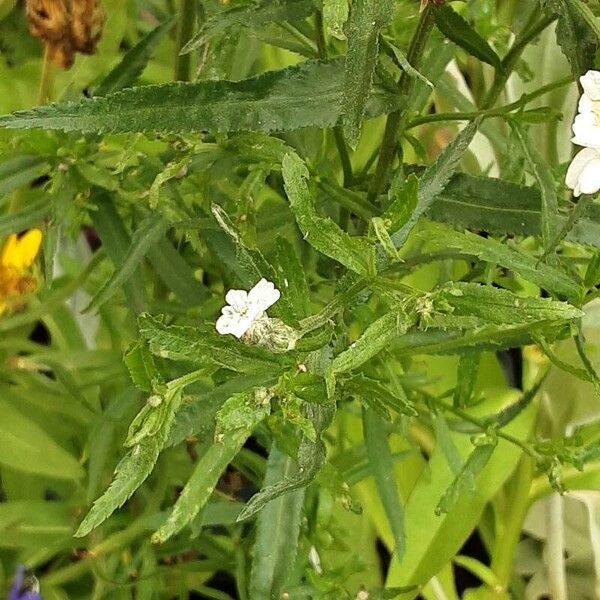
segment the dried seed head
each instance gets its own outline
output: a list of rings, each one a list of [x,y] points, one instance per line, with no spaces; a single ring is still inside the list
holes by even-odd
[[[97,43],[101,36],[106,14],[100,8],[98,0],[26,0],[25,7],[30,33],[45,44],[49,59],[55,64],[65,69],[71,68],[75,53],[94,54]]]

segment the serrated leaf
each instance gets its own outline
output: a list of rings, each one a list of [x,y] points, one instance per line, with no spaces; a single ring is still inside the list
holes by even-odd
[[[169,31],[173,24],[173,18],[159,25],[151,31],[123,56],[122,60],[112,69],[94,91],[94,96],[103,96],[133,85],[144,70],[153,53],[165,34]]]
[[[96,310],[112,297],[117,291],[122,286],[130,279],[149,251],[151,247],[164,237],[168,224],[161,215],[151,215],[144,220],[132,235],[131,242],[123,261],[115,270],[113,274],[94,296],[84,311]]]
[[[516,121],[511,121],[510,123],[514,133],[520,144],[527,161],[538,183],[541,193],[541,223],[542,243],[547,253],[550,249],[550,243],[554,240],[557,233],[558,201],[558,196],[555,187],[553,175],[550,167],[543,158],[534,146],[531,139],[521,124]]]
[[[193,83],[174,83],[131,88],[106,96],[40,107],[31,110],[0,117],[0,128],[21,129],[37,128],[92,133],[115,133],[136,132],[141,133],[196,132],[204,130],[216,132],[256,131],[261,132],[288,131],[306,127],[330,128],[336,125],[340,119],[343,82],[343,67],[340,58],[327,61],[313,61],[239,81],[204,81]],[[388,92],[376,88],[369,101],[366,115],[373,116],[390,112],[398,107],[398,99]]]
[[[256,525],[256,537],[252,565],[250,572],[249,593],[249,600],[262,600],[268,598],[280,598],[295,561],[298,545],[304,496],[304,489],[301,488],[279,497],[268,504],[259,514]],[[298,468],[292,459],[280,451],[274,443],[270,452],[263,487],[268,488],[295,477]]]
[[[92,508],[80,525],[74,536],[78,537],[85,536],[107,519],[111,514],[125,503],[145,480],[151,472],[158,458],[162,445],[161,441],[158,436],[146,438],[128,452],[120,461],[115,471],[115,478],[104,494],[94,502]]]
[[[360,274],[368,274],[373,272],[375,248],[367,239],[359,237],[351,237],[330,219],[319,215],[315,208],[313,195],[308,185],[309,172],[301,158],[297,154],[290,152],[284,158],[282,164],[282,172],[286,192],[293,213],[306,241],[320,252],[339,262],[348,268]]]
[[[502,266],[517,273],[526,279],[545,289],[570,298],[576,298],[580,292],[581,285],[562,270],[545,264],[539,264],[535,257],[508,246],[490,238],[483,238],[469,232],[461,233],[440,225],[431,224],[427,232],[427,240],[431,241],[431,248],[447,250],[454,250],[464,255],[477,257],[481,260]]]
[[[366,449],[379,497],[383,505],[393,535],[396,555],[400,560],[404,554],[406,545],[404,523],[404,510],[399,496],[394,469],[394,464],[385,432],[385,423],[378,414],[371,409],[363,407],[363,430]]]
[[[542,0],[542,6],[548,15],[555,14],[559,16],[556,32],[557,41],[570,64],[573,75],[576,79],[589,69],[593,69],[595,56],[598,49],[598,39],[572,0]]]
[[[280,300],[289,303],[291,312],[295,320],[298,321],[307,316],[310,310],[310,293],[307,282],[304,268],[293,245],[286,238],[278,237],[276,241],[276,260],[275,277],[278,289],[285,291]]]
[[[32,155],[27,155],[10,159],[0,164],[0,199],[15,190],[29,184],[36,179],[46,174],[50,169],[50,165],[44,157]]]
[[[479,370],[479,365],[481,356],[480,353],[464,353],[460,358],[457,373],[457,383],[454,394],[454,406],[461,407],[469,405],[472,397]]]
[[[226,401],[216,414],[216,428],[215,432],[217,436],[226,435],[233,430],[252,427],[257,422],[265,418],[270,412],[270,397],[266,389],[255,389],[255,390],[238,393],[232,395]]]
[[[322,10],[323,22],[325,30],[338,39],[345,39],[344,26],[348,19],[349,13],[349,5],[348,0],[323,0],[323,6]]]
[[[268,23],[282,21],[294,21],[306,18],[316,9],[312,0],[264,0],[260,2],[254,2],[230,7],[211,16],[203,22],[199,30],[181,51],[181,55],[195,50],[217,35],[222,34],[236,26],[255,28]]]
[[[394,12],[394,0],[352,0],[350,15],[346,29],[346,36],[348,40],[348,45],[345,63],[344,88],[342,105],[344,132],[351,146],[355,147],[358,141],[362,120],[366,110],[366,102],[369,97],[377,60],[379,44],[378,40],[380,31],[391,22]]]
[[[150,393],[154,391],[156,384],[163,380],[154,362],[153,356],[151,354],[146,343],[142,341],[138,341],[130,347],[124,355],[123,360],[128,370],[133,383],[141,390]]]
[[[265,349],[246,345],[235,339],[217,334],[214,325],[203,325],[198,327],[165,325],[160,319],[144,313],[138,320],[140,333],[144,339],[148,341],[150,349],[156,355],[174,360],[187,360],[199,364],[216,364],[235,371],[246,372],[260,371],[266,369],[278,369],[279,365],[286,364],[282,354],[276,355]]]
[[[266,487],[252,497],[236,520],[241,521],[249,518],[265,507],[268,503],[285,494],[305,487],[311,483],[317,475],[326,458],[326,447],[321,437],[332,421],[335,411],[335,403],[317,405],[305,403],[303,407],[306,417],[312,422],[317,438],[314,442],[305,436],[301,440],[297,461],[298,469],[296,474],[272,485]]]
[[[502,70],[502,62],[497,54],[485,39],[481,37],[470,24],[449,5],[441,5],[433,12],[436,25],[441,32],[450,40],[468,52],[468,53],[498,70]]]
[[[486,443],[475,447],[470,455],[448,489],[444,493],[435,510],[438,515],[449,512],[454,506],[458,500],[461,494],[467,492],[471,493],[473,482],[477,475],[481,472],[488,462],[496,448],[496,444]]]
[[[397,413],[413,417],[418,414],[415,408],[405,395],[394,392],[377,380],[368,377],[363,374],[359,374],[344,382],[343,387],[344,391],[363,400],[370,408],[376,411],[385,418],[389,419],[388,409]]]
[[[401,258],[399,252],[395,247],[386,226],[387,224],[383,218],[379,217],[373,217],[370,222],[374,233],[388,257],[394,261],[399,261]]]
[[[433,164],[426,169],[419,181],[418,201],[415,209],[406,223],[396,232],[391,236],[396,248],[401,248],[419,219],[430,207],[436,198],[445,188],[476,133],[478,129],[480,121],[476,120],[466,126],[442,152]]]
[[[384,220],[389,221],[389,231],[394,233],[403,227],[407,222],[416,209],[419,198],[419,180],[413,173],[396,188],[393,183],[389,193],[394,192],[392,201],[382,216]]]
[[[252,432],[252,428],[242,428],[229,432],[220,442],[210,445],[197,463],[192,475],[179,496],[166,522],[152,536],[153,543],[163,543],[192,521],[208,501],[222,473],[237,454]]]

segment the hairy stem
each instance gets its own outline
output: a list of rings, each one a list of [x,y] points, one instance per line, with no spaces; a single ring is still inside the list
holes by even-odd
[[[191,81],[191,64],[192,56],[190,52],[184,55],[179,54],[181,50],[191,38],[193,33],[196,16],[196,0],[181,0],[181,9],[177,32],[176,53],[174,71],[174,79],[177,81]]]

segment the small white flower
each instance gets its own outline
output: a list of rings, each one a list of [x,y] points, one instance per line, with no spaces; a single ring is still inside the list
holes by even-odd
[[[263,278],[248,292],[244,290],[229,290],[225,297],[227,303],[216,323],[217,332],[222,335],[231,334],[239,339],[246,333],[255,322],[263,317],[265,311],[279,300],[280,296],[279,290],[275,288],[274,284]]]
[[[576,197],[582,194],[592,194],[600,191],[600,149],[594,148],[584,148],[573,159],[568,169],[566,176],[566,184],[573,192]]]
[[[573,130],[574,136],[572,140],[575,144],[591,148],[600,148],[600,72],[591,70],[579,79],[584,91],[579,101],[578,109],[579,113],[576,117],[573,124]]]

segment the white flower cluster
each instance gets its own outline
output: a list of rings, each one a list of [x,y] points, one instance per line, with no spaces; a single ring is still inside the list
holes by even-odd
[[[280,296],[279,290],[275,288],[274,284],[263,278],[248,292],[244,290],[229,290],[224,298],[228,304],[222,308],[222,313],[216,323],[217,332],[222,335],[231,334],[239,339],[258,321],[264,317],[265,311],[279,300]]]
[[[573,124],[573,143],[585,147],[574,158],[569,167],[566,176],[566,185],[573,190],[575,197],[584,194],[594,194],[600,190],[600,71],[591,70],[579,79],[584,91],[579,101],[578,112]]]

